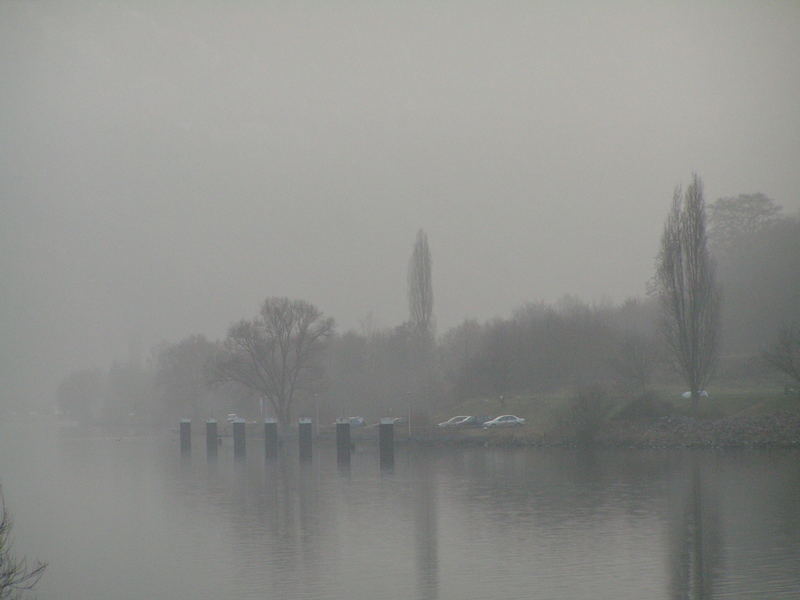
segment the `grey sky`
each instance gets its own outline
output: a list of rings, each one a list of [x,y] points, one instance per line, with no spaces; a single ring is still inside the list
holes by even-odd
[[[391,326],[406,319],[405,272],[417,228],[428,231],[434,263],[435,311],[441,332],[466,317],[491,318],[530,300],[553,300],[569,292],[592,301],[642,295],[674,186],[696,171],[705,179],[707,199],[761,190],[791,211],[800,207],[800,2],[244,2],[0,1],[0,7],[0,242],[2,373],[9,397],[46,392],[65,371],[124,357],[130,339],[149,345],[199,332],[218,338],[232,321],[253,315],[266,295],[306,298],[337,319],[341,331],[370,316],[376,326]]]

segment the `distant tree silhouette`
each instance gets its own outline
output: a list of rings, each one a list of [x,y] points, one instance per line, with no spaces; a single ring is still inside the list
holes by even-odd
[[[710,230],[710,238],[715,244],[723,249],[729,249],[739,237],[755,233],[765,226],[775,222],[779,217],[782,207],[776,204],[773,200],[761,193],[754,194],[741,194],[735,197],[721,198],[708,206]]]
[[[766,361],[775,368],[788,375],[800,384],[800,326],[792,325],[786,325],[780,329],[777,339],[770,349],[765,352],[763,356]]]
[[[207,376],[207,367],[216,354],[218,347],[216,343],[208,341],[203,335],[192,335],[175,343],[165,344],[158,348],[154,381],[159,400],[157,408],[159,413],[172,419],[182,416],[197,419],[209,415],[209,407],[212,395]]]
[[[415,243],[409,264],[408,275],[408,294],[410,321],[416,332],[427,336],[433,333],[433,289],[431,269],[432,263],[430,250],[426,233],[420,229],[417,234]]]

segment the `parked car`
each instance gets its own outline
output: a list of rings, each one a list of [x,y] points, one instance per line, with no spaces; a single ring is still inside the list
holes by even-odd
[[[335,424],[344,421],[350,422],[350,427],[363,427],[368,423],[364,417],[342,417],[341,419],[337,419]]]
[[[510,426],[520,426],[525,424],[526,420],[522,418],[512,415],[502,415],[488,421],[481,426],[484,428],[503,427]]]
[[[408,424],[408,419],[405,417],[381,417],[378,421],[368,427],[376,428],[379,427],[381,423],[390,423],[397,426],[404,425]]]
[[[441,428],[462,427],[476,425],[477,421],[476,417],[472,416],[467,416],[462,415],[458,416],[455,416],[445,421],[438,424],[437,426]]]

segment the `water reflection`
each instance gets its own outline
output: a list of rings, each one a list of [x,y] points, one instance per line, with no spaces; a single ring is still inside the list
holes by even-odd
[[[413,482],[414,528],[417,589],[417,597],[421,600],[434,600],[438,598],[439,572],[437,502],[435,473],[430,462],[423,457],[417,456],[413,459],[416,466]]]
[[[513,597],[525,590],[532,598],[619,597],[638,597],[700,600],[731,597],[731,572],[724,563],[725,547],[719,467],[727,458],[704,452],[602,452],[551,450],[425,450],[404,454],[393,470],[376,470],[377,452],[356,453],[352,462],[341,463],[334,449],[307,462],[285,454],[278,460],[209,464],[208,477],[227,479],[228,493],[217,497],[219,513],[231,522],[238,590],[246,594],[267,590],[279,596],[374,598],[415,597],[419,599]],[[774,592],[798,579],[781,568],[779,578],[763,584]],[[441,521],[441,509],[458,517]],[[196,473],[182,469],[181,477],[196,478]],[[721,575],[728,587],[716,590]],[[194,486],[185,487],[186,494],[196,494]],[[741,498],[725,497],[729,504]],[[790,544],[800,545],[796,534]]]
[[[680,505],[682,509],[670,529],[671,544],[670,559],[670,586],[672,599],[707,600],[713,598],[713,576],[721,561],[720,512],[718,497],[710,482],[705,480],[700,457],[696,454],[690,457],[690,474],[683,493],[683,499]]]
[[[552,600],[642,598],[659,600],[751,598],[790,599],[800,597],[800,529],[798,452],[624,451],[587,452],[559,449],[422,449],[412,452],[399,446],[393,472],[380,471],[377,447],[360,447],[346,468],[338,463],[335,447],[318,447],[310,464],[299,460],[296,443],[282,449],[279,458],[267,460],[259,450],[235,461],[231,439],[220,447],[218,459],[209,461],[199,443],[190,461],[181,457],[177,439],[95,437],[41,438],[8,429],[0,431],[0,474],[16,519],[18,540],[33,544],[20,550],[51,563],[37,596],[43,600],[88,600],[121,597],[166,597],[182,600],[216,597],[256,598],[469,600],[527,598]],[[97,565],[87,577],[85,564]],[[30,459],[21,469],[19,457]]]

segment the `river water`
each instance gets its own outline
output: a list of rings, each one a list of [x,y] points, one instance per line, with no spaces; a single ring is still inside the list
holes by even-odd
[[[247,458],[235,461],[229,439],[224,442],[215,461],[206,460],[203,439],[195,437],[191,457],[181,457],[176,435],[109,434],[59,429],[54,423],[3,423],[0,427],[0,480],[14,523],[14,551],[50,563],[36,593],[41,600],[186,599],[246,598],[379,600],[386,599],[462,600],[511,599],[800,599],[800,451],[583,451],[559,449],[408,449],[398,445],[393,469],[381,469],[374,443],[361,443],[347,467],[338,466],[334,449],[318,445],[310,462],[299,462],[294,442],[286,445],[279,460],[265,460],[259,440],[249,439]]]

